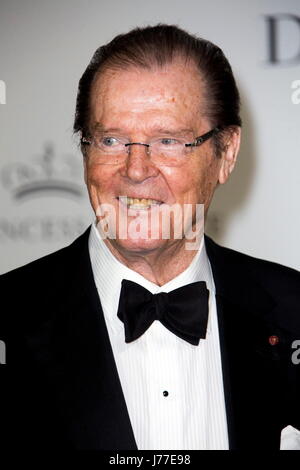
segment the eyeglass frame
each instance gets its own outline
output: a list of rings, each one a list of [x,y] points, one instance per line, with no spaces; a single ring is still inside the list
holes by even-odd
[[[213,136],[220,132],[220,131],[224,129],[220,126],[218,126],[200,136],[196,137],[193,142],[184,144],[186,148],[187,147],[196,147],[202,145],[202,144]],[[124,143],[124,147],[128,148],[133,145],[141,145],[146,147],[150,150],[151,144],[144,143],[140,142],[129,142],[125,144]],[[92,145],[92,141],[88,141],[85,137],[81,137],[80,141],[82,145]]]

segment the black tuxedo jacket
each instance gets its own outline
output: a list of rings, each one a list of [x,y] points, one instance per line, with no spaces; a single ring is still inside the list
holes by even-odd
[[[132,450],[137,448],[121,386],[92,272],[88,250],[89,229],[68,247],[1,276],[0,281],[1,308],[0,321],[0,338],[6,343],[6,364],[0,366],[0,402],[2,439],[0,445],[18,448]],[[254,449],[279,450],[281,430],[288,424],[300,429],[300,365],[291,357],[298,352],[292,347],[295,340],[300,340],[300,276],[297,271],[221,247],[206,236],[206,246],[215,282],[224,386],[230,449]],[[274,345],[270,344],[269,336],[277,336],[278,342]]]

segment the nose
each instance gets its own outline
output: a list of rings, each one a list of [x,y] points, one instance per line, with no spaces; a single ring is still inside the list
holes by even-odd
[[[151,160],[150,155],[150,148],[147,144],[139,143],[134,142],[127,147],[128,152],[128,156],[125,163],[124,167],[122,167],[122,175],[127,177],[133,181],[137,182],[141,182],[150,177],[154,177],[159,173],[159,169],[155,166]]]

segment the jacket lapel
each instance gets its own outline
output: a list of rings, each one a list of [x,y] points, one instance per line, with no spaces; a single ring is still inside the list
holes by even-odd
[[[280,431],[285,426],[284,407],[286,376],[284,338],[284,333],[274,324],[272,312],[276,306],[275,302],[270,296],[256,281],[255,276],[247,270],[247,266],[241,266],[241,254],[220,247],[206,236],[206,249],[212,268],[215,283],[224,387],[227,416],[230,449],[248,449],[279,450],[280,442]],[[278,345],[271,346],[268,338],[275,334],[280,340]]]
[[[101,305],[92,272],[88,250],[88,243],[85,239],[79,264],[80,268],[77,279],[77,285],[73,286],[77,293],[82,289],[82,295],[78,303],[76,302],[76,313],[73,317],[73,347],[77,357],[76,366],[66,385],[68,389],[73,379],[78,386],[80,377],[81,385],[76,388],[77,396],[74,396],[72,413],[76,410],[78,419],[73,436],[77,447],[100,449],[132,450],[137,448],[118,374]]]

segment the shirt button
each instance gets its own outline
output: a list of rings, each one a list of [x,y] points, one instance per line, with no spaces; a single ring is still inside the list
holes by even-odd
[[[163,396],[166,397],[170,394],[169,393],[168,391],[163,391]]]

